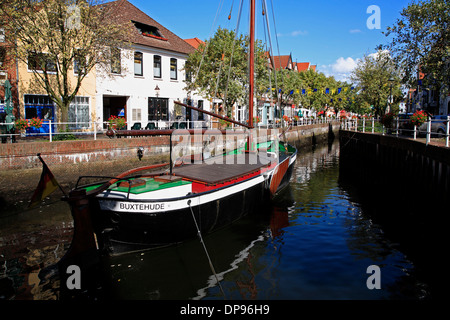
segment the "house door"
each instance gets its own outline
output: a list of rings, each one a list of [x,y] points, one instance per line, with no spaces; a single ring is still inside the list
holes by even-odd
[[[107,121],[111,116],[123,117],[127,120],[127,97],[125,96],[103,96],[103,121]]]

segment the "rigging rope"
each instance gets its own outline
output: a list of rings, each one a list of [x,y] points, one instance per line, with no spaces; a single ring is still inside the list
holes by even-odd
[[[233,59],[235,49],[237,40],[241,17],[243,4],[243,0],[241,0],[239,9],[237,23],[235,31],[235,38],[233,42],[232,53],[230,59],[230,64],[229,66],[227,79],[226,83],[226,87],[224,95],[224,99],[223,101],[225,106],[226,96],[227,98],[228,86],[230,78],[231,70]]]
[[[273,4],[273,0],[271,0],[271,6],[273,19],[275,35],[277,45],[278,55],[280,57],[281,57],[280,52],[278,38],[276,27],[275,15],[274,10]],[[277,89],[277,104],[279,105],[280,113],[280,119],[281,117],[281,108],[280,99],[278,99],[278,87]],[[283,74],[284,73],[280,72],[282,80],[283,84],[284,83]],[[281,69],[281,58],[280,60],[280,71]],[[274,64],[274,69],[276,70],[276,68]],[[275,78],[276,76],[276,72],[275,73]],[[264,1],[265,3],[265,0]],[[276,78],[275,79],[276,81]],[[276,85],[277,87],[277,84]],[[282,123],[283,125],[283,122]]]
[[[213,38],[212,37],[213,30],[215,30],[215,26],[220,12],[221,11],[223,6],[224,0],[221,0],[221,2],[219,4],[213,24],[210,32],[209,39]],[[204,60],[204,58],[208,49],[210,41],[206,41],[206,45],[198,68],[197,71],[194,81],[194,84],[196,80],[197,81],[200,70]]]
[[[201,232],[198,226],[193,210],[191,206],[191,200],[188,200],[188,203],[187,203],[189,207],[195,224],[197,231],[198,236],[201,243],[202,244],[208,260],[209,262],[210,267],[215,277],[221,291],[225,299],[226,299],[226,296],[218,278],[218,277],[213,265],[202,237]]]

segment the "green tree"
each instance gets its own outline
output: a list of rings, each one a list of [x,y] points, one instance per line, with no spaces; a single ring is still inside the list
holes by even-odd
[[[235,31],[219,28],[213,37],[203,45],[199,46],[198,50],[190,54],[185,64],[185,72],[190,75],[186,82],[186,89],[190,92],[196,92],[210,99],[219,98],[223,100],[227,111],[227,116],[230,117],[233,105],[238,102],[245,103],[248,93],[248,85],[249,81],[248,72],[248,48],[249,40],[248,36],[241,35],[236,37]],[[255,94],[258,99],[267,91],[268,85],[268,78],[267,63],[261,43],[258,40],[255,44]]]
[[[400,77],[393,61],[387,51],[381,51],[381,50],[374,54],[366,55],[357,65],[351,75],[351,80],[358,85],[359,102],[373,106],[374,110],[376,116],[381,116],[385,114],[390,99],[391,91],[394,98],[394,105],[399,103],[402,98],[400,83]],[[393,111],[398,110],[398,104]]]
[[[401,16],[392,27],[388,27],[385,35],[390,38],[390,43],[383,47],[390,51],[403,73],[403,82],[412,86],[417,84],[419,71],[427,74],[432,82],[437,82],[445,85],[447,91],[450,86],[450,69],[447,64],[450,57],[450,0],[431,0],[423,1],[419,1],[415,1],[402,10]]]
[[[3,0],[0,9],[0,22],[5,31],[8,53],[37,71],[32,73],[35,85],[46,92],[56,105],[61,113],[60,122],[67,122],[69,105],[76,95],[83,80],[96,65],[109,66],[114,51],[109,48],[129,48],[127,26],[115,24],[113,5],[107,6],[93,0],[43,0],[39,1],[21,0]],[[73,71],[76,64],[76,79],[70,76]]]

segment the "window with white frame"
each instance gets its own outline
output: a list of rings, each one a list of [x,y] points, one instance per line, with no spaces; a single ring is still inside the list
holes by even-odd
[[[56,72],[56,62],[51,58],[50,54],[46,53],[39,53],[31,52],[28,56],[28,70],[33,71],[37,71]]]
[[[117,74],[121,74],[121,52],[120,48],[111,48],[111,73]]]
[[[161,74],[162,68],[161,56],[155,55],[154,58],[154,77],[157,78],[161,78],[162,76],[162,72]]]
[[[143,53],[141,52],[135,52],[134,55],[134,74],[137,76],[143,76]]]
[[[89,112],[89,97],[76,96],[72,102],[69,107],[68,114],[69,128],[72,129],[89,128],[90,115]]]
[[[86,58],[87,57],[83,56],[81,49],[77,49],[75,53],[74,64],[74,74],[77,75],[81,72],[80,71],[83,73],[85,73],[86,69]]]
[[[177,80],[177,59],[173,58],[171,58],[170,61],[170,76],[171,80]]]

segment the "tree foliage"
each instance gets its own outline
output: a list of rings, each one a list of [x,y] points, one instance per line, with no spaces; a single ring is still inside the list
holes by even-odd
[[[398,109],[398,102],[402,100],[401,84],[401,79],[395,64],[390,56],[389,52],[381,50],[374,54],[365,55],[363,59],[358,62],[357,66],[351,74],[351,78],[358,87],[358,92],[357,103],[361,106],[367,107],[369,104],[373,109],[376,115],[381,116],[385,114],[392,92],[393,100],[397,105],[394,109]]]
[[[429,79],[446,85],[448,89],[450,86],[450,69],[447,62],[450,58],[450,0],[429,0],[421,1],[414,1],[402,10],[401,16],[392,27],[388,27],[385,35],[391,38],[389,44],[385,46],[391,53],[403,72],[403,82],[412,86],[417,83],[419,71],[420,72],[430,75]]]
[[[0,11],[1,24],[5,31],[8,53],[13,57],[39,71],[32,72],[34,83],[46,92],[61,111],[61,122],[67,122],[69,105],[79,91],[82,82],[96,65],[109,65],[111,61],[112,48],[124,48],[129,47],[126,32],[129,28],[115,24],[112,9],[94,0],[43,0],[39,1],[21,0],[2,0]],[[76,76],[71,76],[74,72],[74,65],[77,65]]]
[[[231,108],[236,103],[244,103],[248,94],[248,85],[249,81],[248,72],[248,48],[249,40],[248,36],[240,35],[236,37],[235,31],[219,28],[213,37],[203,45],[199,46],[198,50],[190,54],[185,65],[185,72],[191,76],[186,82],[187,86],[186,88],[190,93],[195,91],[209,99],[219,98],[223,100],[227,111],[227,115],[231,117]],[[257,41],[255,45],[255,95],[260,98],[267,89],[267,67],[263,49],[261,43]]]

